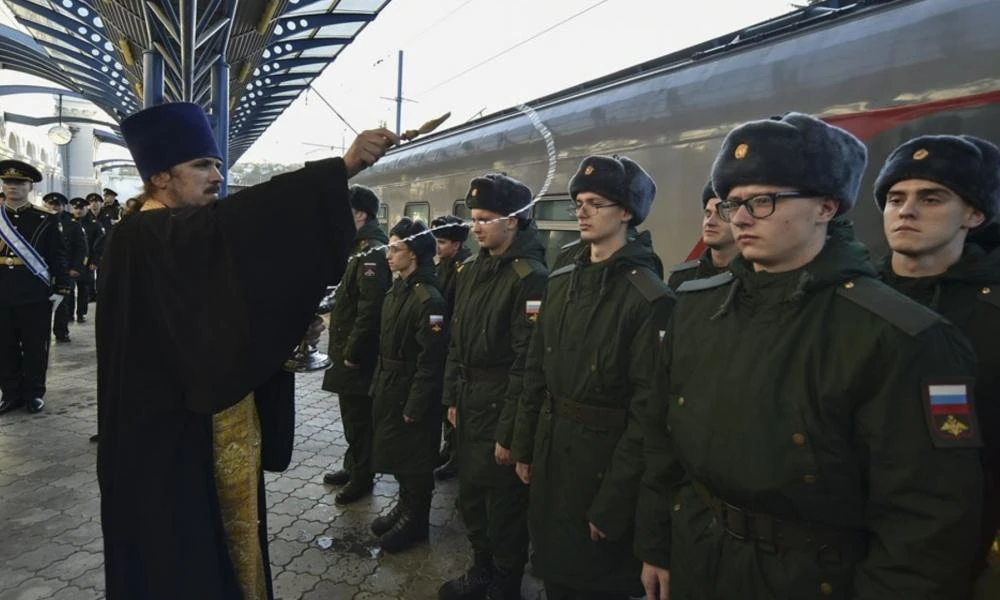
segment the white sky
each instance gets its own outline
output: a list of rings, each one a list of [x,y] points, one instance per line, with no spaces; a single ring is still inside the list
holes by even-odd
[[[403,103],[402,129],[416,128],[424,122],[451,110],[452,116],[440,129],[462,123],[479,113],[488,114],[716,37],[793,9],[791,0],[392,0],[313,84],[358,131],[376,126],[380,120],[395,128],[395,102],[385,99],[396,95],[397,51],[404,50],[403,96],[413,101]],[[243,156],[241,161],[295,163],[341,153],[340,144],[350,144],[354,135],[313,92],[307,92],[288,108]],[[37,97],[3,97],[0,109],[35,114],[52,110],[40,109]],[[125,149],[103,144],[97,158],[127,156]],[[0,71],[0,83],[28,83],[18,74]],[[35,110],[17,110],[32,102]]]

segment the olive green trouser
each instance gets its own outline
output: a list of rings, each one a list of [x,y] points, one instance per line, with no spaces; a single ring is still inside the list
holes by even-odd
[[[459,510],[465,524],[467,535],[475,554],[492,555],[495,565],[510,571],[521,571],[526,563],[529,537],[526,519],[529,497],[529,488],[522,483],[512,467],[504,467],[494,486],[483,486],[460,482],[458,502]]]
[[[366,395],[338,394],[342,424],[348,447],[343,460],[343,467],[350,475],[351,484],[364,485],[373,481],[372,462],[374,429],[371,397]]]

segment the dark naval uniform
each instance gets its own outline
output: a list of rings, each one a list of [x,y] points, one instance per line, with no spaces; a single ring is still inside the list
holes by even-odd
[[[863,246],[831,225],[831,234],[819,255],[803,268],[781,273],[758,272],[737,256],[728,273],[681,285],[671,324],[664,339],[656,392],[645,430],[646,469],[637,508],[636,553],[641,560],[670,570],[671,600],[813,598],[854,599],[914,598],[965,599],[979,527],[982,485],[978,452],[980,442],[971,393],[975,361],[970,345],[956,328],[931,311],[877,281]]]
[[[671,268],[668,277],[668,284],[671,289],[675,290],[686,281],[711,277],[723,272],[729,268],[719,268],[714,265],[711,254],[711,249],[706,248],[702,254],[698,259],[681,263]]]
[[[122,207],[116,198],[112,203],[105,203],[100,210],[97,218],[107,230],[111,229],[112,225],[116,224],[122,218]]]
[[[49,298],[53,293],[68,294],[71,283],[67,271],[65,245],[59,230],[58,217],[28,204],[15,212],[4,204],[3,208],[14,227],[35,249],[45,261],[51,278],[49,283],[44,282],[31,272],[22,259],[6,244],[0,243],[0,342],[0,390],[2,394],[0,412],[27,403],[30,409],[33,403],[40,409],[38,402],[45,394],[52,311],[52,303]]]
[[[433,246],[429,246],[428,265],[420,267],[406,279],[397,278],[383,303],[379,346],[380,358],[372,391],[375,434],[372,468],[375,472],[393,474],[399,483],[399,500],[389,517],[391,528],[376,532],[384,549],[391,552],[404,549],[413,542],[427,537],[430,506],[434,484],[433,471],[438,459],[442,407],[440,402],[448,335],[446,319],[446,303],[438,289],[432,262]]]
[[[634,512],[643,466],[640,416],[651,395],[657,332],[665,328],[675,297],[657,273],[653,251],[634,238],[606,261],[590,263],[590,244],[578,244],[575,261],[550,275],[527,362],[512,451],[516,462],[531,464],[529,524],[533,548],[532,574],[543,579],[551,597],[554,586],[624,597],[641,594],[640,564],[632,552]],[[591,541],[588,523],[592,523],[608,536],[603,541]]]
[[[510,449],[527,350],[547,276],[544,248],[534,224],[517,232],[512,245],[502,256],[492,256],[484,249],[463,263],[458,273],[443,399],[444,405],[457,407],[457,429],[460,489],[459,506],[478,566],[492,572],[493,567],[516,574],[517,581],[527,560],[528,533],[525,518],[529,492],[518,478],[512,466],[499,466],[494,457],[496,443]]]
[[[72,215],[64,211],[58,215],[60,228],[67,250],[67,261],[68,271],[77,273],[76,277],[70,276],[72,281],[76,282],[87,272],[88,256],[88,242],[84,228],[81,222]],[[71,284],[70,291],[55,311],[52,331],[57,341],[69,341],[69,332],[68,325],[73,319],[76,302],[86,302],[86,298],[75,290],[75,285]]]
[[[342,466],[356,486],[369,487],[373,477],[371,464],[373,436],[372,405],[370,391],[378,357],[380,316],[385,295],[391,284],[391,277],[384,250],[371,251],[374,247],[386,244],[389,239],[373,218],[359,229],[354,239],[351,256],[367,253],[350,261],[334,296],[330,317],[329,340],[329,355],[333,365],[325,372],[322,389],[338,394],[341,417],[348,448]],[[344,365],[344,359],[361,366],[357,369],[350,369]]]
[[[978,366],[975,390],[976,406],[984,444],[983,461],[985,484],[983,531],[980,553],[977,557],[977,569],[981,569],[1000,525],[1000,343],[1000,225],[994,223],[974,241],[966,244],[961,259],[940,275],[932,277],[910,278],[896,275],[892,270],[889,257],[880,264],[881,277],[890,286],[942,315],[960,329],[970,341],[978,359]]]
[[[94,295],[96,280],[96,272],[99,266],[106,236],[106,229],[89,210],[80,220],[87,238],[88,246],[88,260],[87,267],[77,281],[77,292],[76,315],[79,322],[85,321],[87,316],[89,303]]]

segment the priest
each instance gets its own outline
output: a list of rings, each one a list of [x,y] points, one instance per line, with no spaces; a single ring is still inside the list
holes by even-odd
[[[98,460],[107,596],[109,600],[187,598],[272,600],[262,470],[283,470],[290,462],[294,426],[294,376],[281,368],[311,321],[327,286],[340,279],[355,231],[346,181],[377,160],[400,139],[385,128],[362,132],[342,157],[318,161],[226,198],[217,199],[223,177],[219,151],[204,111],[194,103],[169,103],[148,108],[125,119],[120,128],[149,195],[141,211],[115,226],[102,258],[97,324],[99,441]]]

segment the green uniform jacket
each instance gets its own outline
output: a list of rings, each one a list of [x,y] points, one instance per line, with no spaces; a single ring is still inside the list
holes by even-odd
[[[381,317],[380,352],[382,357],[375,376],[373,391],[374,448],[373,455],[373,471],[383,473],[430,473],[436,465],[441,431],[441,411],[440,398],[448,339],[445,302],[438,289],[432,264],[419,268],[404,281],[397,278],[384,301]],[[404,415],[415,422],[405,424]]]
[[[551,270],[554,271],[573,263],[577,255],[582,244],[581,240],[579,239],[562,246],[554,261]],[[652,244],[651,233],[647,230],[640,232],[633,227],[629,227],[627,234],[629,242],[636,241],[651,251],[653,250]],[[654,270],[661,279],[663,278],[664,270],[662,261],[659,256],[653,253],[652,257],[655,263]]]
[[[876,280],[865,249],[850,234],[830,235],[822,252],[804,268],[784,273],[757,273],[739,256],[728,273],[682,286],[661,354],[656,403],[650,405],[645,432],[646,467],[637,508],[636,553],[643,561],[671,569],[671,600],[756,600],[817,598],[879,600],[893,599],[956,600],[967,598],[970,566],[979,532],[982,484],[976,436],[950,442],[932,427],[926,395],[930,383],[971,381],[975,362],[969,343],[952,324]],[[799,548],[779,550],[727,535],[689,482],[698,481],[727,503],[782,519],[855,531],[858,550],[844,549],[839,558]]]
[[[343,277],[335,293],[330,314],[329,340],[328,353],[332,362],[331,368],[325,371],[322,389],[337,393],[357,395],[369,395],[379,352],[379,325],[383,299],[392,281],[384,250],[367,252],[375,247],[388,243],[388,238],[375,220],[371,220],[357,231],[351,256],[369,252],[361,256],[350,259]],[[359,365],[361,369],[349,369],[344,364],[344,359]]]
[[[992,540],[1000,526],[1000,238],[1000,224],[993,224],[978,236],[979,240],[966,244],[962,257],[944,273],[936,277],[914,278],[901,277],[893,274],[888,256],[880,265],[881,276],[888,285],[938,312],[959,328],[970,341],[977,356],[978,366],[975,393],[978,415],[984,443],[983,461],[987,487],[985,496],[984,541]]]
[[[575,262],[550,274],[528,358],[512,450],[516,461],[532,464],[529,523],[533,546],[532,569],[536,576],[581,590],[641,593],[640,564],[632,552],[634,511],[643,464],[640,416],[652,392],[658,331],[665,329],[675,296],[657,274],[653,251],[634,239],[603,263],[591,264],[589,244],[579,245]],[[585,415],[561,411],[557,402],[564,399],[596,409],[596,414]],[[593,523],[608,536],[604,541],[591,542],[588,521]]]
[[[702,254],[698,259],[681,263],[671,268],[668,277],[668,284],[671,289],[676,290],[686,281],[711,277],[727,270],[726,268],[719,268],[714,265],[711,255],[711,250],[706,248]]]
[[[451,258],[441,260],[436,267],[437,279],[440,285],[440,289],[449,309],[449,320],[455,297],[456,279],[458,269],[464,261],[468,259],[471,253],[468,248],[464,246],[460,246],[455,256]]]
[[[544,249],[536,228],[533,224],[518,232],[511,247],[502,256],[491,256],[485,249],[462,264],[457,276],[455,304],[452,319],[451,340],[448,352],[443,403],[458,408],[458,456],[461,481],[486,486],[494,484],[500,468],[494,460],[495,443],[510,448],[527,351],[537,314],[531,303],[541,301],[548,273],[544,263]]]

